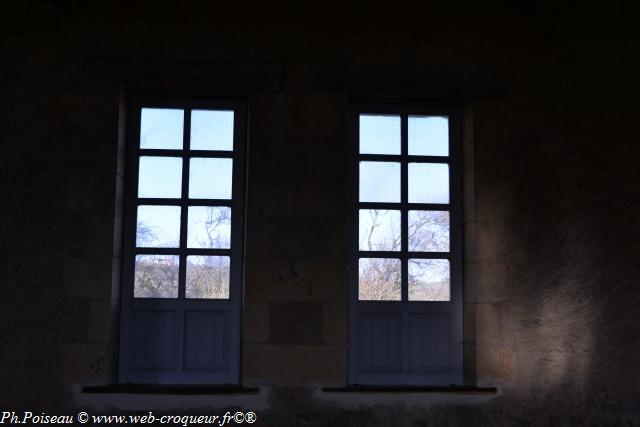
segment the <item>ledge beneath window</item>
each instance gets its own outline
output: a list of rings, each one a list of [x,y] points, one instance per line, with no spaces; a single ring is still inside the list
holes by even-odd
[[[82,387],[82,393],[93,394],[115,394],[119,393],[138,394],[161,394],[184,395],[220,395],[243,394],[259,394],[260,389],[253,387],[246,387],[235,385],[169,385],[147,384],[112,384],[101,386],[86,386]]]
[[[353,392],[376,393],[440,393],[463,394],[498,394],[497,387],[456,386],[399,386],[377,385],[352,385],[354,386],[336,387],[324,387],[321,391],[328,393],[349,393]]]

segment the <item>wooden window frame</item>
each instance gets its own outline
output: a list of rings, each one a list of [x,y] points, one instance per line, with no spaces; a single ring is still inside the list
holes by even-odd
[[[351,104],[349,116],[349,207],[348,266],[349,340],[347,379],[348,385],[463,385],[463,336],[462,313],[463,308],[462,227],[461,108],[453,103],[423,102],[414,104],[398,103],[372,103],[364,101]],[[449,309],[453,313],[451,328],[451,352],[449,373],[427,372],[409,373],[407,350],[402,353],[402,373],[385,375],[381,374],[362,375],[358,373],[357,314],[361,312],[394,312],[401,304],[405,304],[409,313],[435,313]],[[359,258],[399,258],[401,262],[401,301],[358,301],[358,282]],[[408,259],[449,259],[451,268],[450,287],[450,301],[408,301]],[[446,210],[450,212],[450,252],[409,252],[408,247],[408,210]],[[359,213],[360,209],[388,209],[401,211],[401,251],[359,251]],[[392,161],[401,163],[401,198],[399,203],[359,202],[359,179],[360,161]],[[445,163],[449,165],[449,204],[408,203],[408,164],[416,162]],[[401,115],[401,150],[399,155],[359,153],[359,114]],[[449,156],[408,155],[408,119],[409,115],[426,116],[446,116],[449,120]],[[408,335],[405,328],[401,341],[404,349],[408,349]],[[407,316],[403,314],[403,322],[407,323]]]

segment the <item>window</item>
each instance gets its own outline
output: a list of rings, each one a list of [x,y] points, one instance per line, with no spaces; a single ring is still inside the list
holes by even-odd
[[[444,107],[428,108],[376,106],[356,106],[352,109],[351,124],[352,146],[351,215],[349,296],[349,384],[400,384],[445,385],[462,383],[462,307],[459,113],[455,108]]]
[[[129,105],[123,256],[119,381],[126,383],[239,383],[240,308],[242,276],[245,111],[243,103],[232,101],[166,100],[136,98]]]

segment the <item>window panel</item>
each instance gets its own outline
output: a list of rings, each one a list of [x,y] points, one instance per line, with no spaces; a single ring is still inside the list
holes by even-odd
[[[234,112],[222,110],[193,110],[191,114],[191,131],[190,148],[193,150],[214,150],[229,151],[233,150]]]
[[[175,248],[179,247],[180,239],[180,224],[181,208],[178,206],[139,206],[137,210],[136,239],[136,247],[154,247]]]
[[[134,298],[178,298],[179,257],[171,255],[136,255],[135,260],[134,287]]]
[[[359,211],[359,249],[363,251],[399,251],[401,247],[401,232],[400,227],[401,215],[399,210],[363,209]]]
[[[360,154],[384,154],[399,155],[401,151],[400,124],[401,126],[400,116],[396,115],[374,115],[362,114],[359,116],[360,122],[359,128]]]
[[[139,170],[138,197],[143,198],[180,198],[182,186],[182,159],[174,157],[159,157],[141,156],[139,160]]]
[[[140,148],[147,149],[183,149],[183,128],[184,112],[180,109],[172,109],[142,108],[141,113],[140,144]]]
[[[232,195],[232,170],[233,160],[229,158],[191,158],[190,162],[189,183],[189,198],[196,199],[231,199]]]
[[[408,296],[410,301],[450,301],[450,264],[448,260],[440,259],[410,259],[408,262]]]
[[[362,202],[379,202],[396,203],[400,202],[400,163],[390,162],[378,162],[360,161],[359,200]]]
[[[188,208],[188,225],[187,246],[190,248],[230,248],[231,234],[231,208],[218,206],[194,206]]]
[[[449,152],[448,133],[448,118],[435,116],[409,116],[408,121],[408,155],[415,155],[440,156],[448,156]]]
[[[186,298],[219,299],[229,299],[230,262],[230,258],[226,256],[187,256],[186,284]]]
[[[445,204],[449,203],[449,167],[447,164],[435,163],[408,163],[408,199],[409,203],[424,203]]]
[[[424,252],[448,252],[450,247],[450,220],[448,211],[408,211],[408,247],[409,251]]]
[[[374,301],[394,300],[397,301],[401,300],[401,262],[399,259],[385,258],[359,258],[358,290],[359,300]]]

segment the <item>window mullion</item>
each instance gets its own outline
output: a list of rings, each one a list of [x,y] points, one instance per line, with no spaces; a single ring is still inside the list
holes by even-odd
[[[187,257],[186,257],[188,213],[188,195],[190,147],[191,109],[184,109],[184,116],[183,139],[183,150],[182,154],[183,162],[181,205],[180,243],[180,251],[179,290],[178,299],[185,299],[186,279],[186,265]]]
[[[408,139],[407,135],[408,125],[407,114],[401,115],[401,204],[401,279],[402,301],[408,301],[408,269],[407,262],[408,240],[408,160]]]

